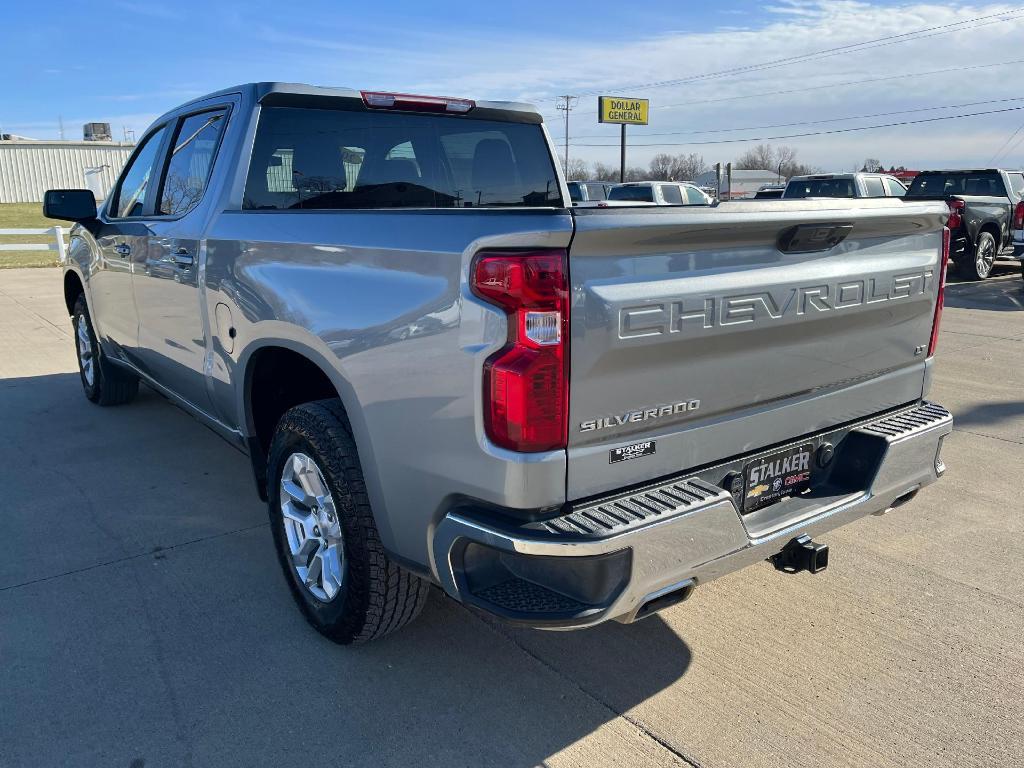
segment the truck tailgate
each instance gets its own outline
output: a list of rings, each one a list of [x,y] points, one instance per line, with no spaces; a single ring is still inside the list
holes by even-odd
[[[572,292],[571,309],[568,498],[581,498],[763,448],[921,398],[941,265],[942,228],[949,209],[942,203],[880,200],[728,202],[715,208],[577,209],[569,262]]]

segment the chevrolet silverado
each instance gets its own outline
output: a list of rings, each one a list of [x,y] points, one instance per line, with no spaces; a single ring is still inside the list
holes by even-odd
[[[612,619],[629,623],[684,600],[702,583],[765,559],[784,572],[821,572],[829,551],[816,537],[856,519],[899,507],[944,472],[940,451],[952,417],[927,397],[939,324],[949,243],[944,201],[883,199],[744,202],[709,206],[573,208],[541,116],[530,105],[259,82],[220,91],[168,111],[144,134],[110,195],[99,208],[88,190],[49,190],[45,215],[75,222],[63,278],[84,395],[103,407],[130,402],[142,381],[248,454],[257,492],[267,504],[274,549],[295,602],[313,627],[339,643],[364,642],[396,630],[417,615],[432,583],[461,603],[531,627],[577,628]]]

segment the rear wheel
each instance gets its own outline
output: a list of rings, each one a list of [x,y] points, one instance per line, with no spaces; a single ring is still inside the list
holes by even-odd
[[[340,644],[361,643],[387,635],[415,618],[425,603],[429,587],[425,581],[399,567],[387,557],[376,528],[349,423],[339,400],[333,399],[299,405],[286,412],[277,425],[269,454],[269,517],[279,559],[293,596],[308,621],[322,634]]]
[[[961,265],[961,271],[966,278],[973,280],[985,280],[991,272],[994,265],[997,253],[997,248],[994,236],[990,232],[984,231],[979,234],[972,255],[966,256]]]
[[[74,306],[72,317],[80,376],[85,395],[91,401],[103,406],[125,404],[134,399],[138,392],[139,382],[137,377],[111,363],[106,357],[99,344],[92,324],[84,294],[78,296]]]

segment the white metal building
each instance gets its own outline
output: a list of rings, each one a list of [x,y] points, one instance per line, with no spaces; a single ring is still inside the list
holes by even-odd
[[[780,183],[780,178],[775,171],[767,170],[745,170],[733,169],[732,174],[732,199],[751,197],[765,184],[775,184]],[[697,176],[693,181],[700,186],[716,187],[715,170],[711,170]],[[726,171],[723,166],[721,182],[722,199],[729,199]],[[784,178],[781,183],[786,183]]]
[[[91,188],[100,200],[108,193],[133,149],[133,145],[99,141],[46,141],[17,140],[13,141],[0,141],[0,203],[25,202],[41,202],[46,189],[63,188]]]

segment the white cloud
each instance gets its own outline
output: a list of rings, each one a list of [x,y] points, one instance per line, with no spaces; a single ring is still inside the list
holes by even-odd
[[[602,91],[616,93],[632,85],[676,79],[779,59],[1013,10],[1008,4],[954,6],[923,2],[895,7],[843,0],[791,0],[767,6],[773,17],[760,28],[673,32],[630,41],[618,39],[613,50],[599,43],[526,39],[512,34],[482,49],[464,45],[450,48],[448,58],[437,67],[425,67],[413,82],[399,82],[410,90],[532,101],[544,110],[554,136],[563,133],[553,100],[557,94]],[[634,87],[627,94],[651,98],[652,124],[647,128],[629,128],[632,142],[643,143],[645,133],[691,130],[709,126],[744,126],[831,118],[1019,96],[1013,89],[1024,64],[906,78],[900,75],[1022,59],[1018,42],[1024,21],[995,18],[976,23],[972,30],[946,34],[940,29],[920,39],[880,45],[864,52],[842,51],[808,62],[665,87]],[[848,167],[869,155],[892,164],[913,166],[983,164],[1024,118],[1024,111],[933,124],[777,142],[797,147],[803,160],[825,168]],[[607,137],[576,140],[577,144],[616,140],[618,127],[596,125],[596,97],[585,95],[572,115],[571,135]],[[742,152],[746,144],[633,149],[629,162],[644,165],[655,152],[701,152],[710,160],[729,160]],[[572,153],[588,160],[618,161],[615,148],[579,148]],[[928,117],[932,113],[827,125],[831,128]],[[891,78],[861,85],[834,85],[877,78]],[[686,136],[645,140],[683,143]],[[973,107],[965,112],[1012,106]]]
[[[860,52],[844,50],[817,60],[663,87],[636,86],[741,67],[1014,10],[1015,5],[988,3],[969,5],[917,2],[896,6],[846,0],[773,0],[749,17],[728,16],[729,26],[679,32],[673,17],[646,36],[630,39],[617,34],[613,45],[553,26],[539,16],[534,27],[467,29],[446,21],[427,29],[393,19],[377,27],[347,18],[304,23],[257,26],[243,14],[224,29],[242,43],[240,52],[222,60],[213,52],[202,76],[169,69],[166,79],[144,92],[129,91],[95,104],[97,111],[86,120],[110,120],[118,134],[122,124],[140,133],[154,115],[102,115],[113,104],[138,104],[138,110],[162,111],[197,94],[249,79],[275,79],[530,102],[542,108],[554,137],[563,133],[554,97],[566,93],[584,94],[570,117],[575,156],[617,164],[617,147],[584,147],[580,144],[616,143],[619,128],[596,124],[596,92],[621,93],[651,98],[651,126],[630,128],[630,164],[645,165],[655,152],[700,152],[709,162],[734,160],[749,144],[640,147],[640,143],[693,141],[797,133],[951,114],[955,109],[801,127],[722,134],[653,136],[671,132],[802,122],[1024,96],[1015,89],[1024,65],[984,66],[1024,58],[1019,45],[1024,19],[982,21],[971,30],[884,45]],[[826,169],[848,168],[870,155],[888,164],[916,167],[987,164],[998,147],[1024,120],[1024,111],[921,125],[775,141],[797,148],[800,159]],[[980,111],[1016,105],[992,103],[959,110]],[[141,14],[153,6],[132,1],[131,9]],[[1009,160],[1018,165],[1024,158],[1024,145]],[[950,72],[913,77],[907,75],[944,69]]]

